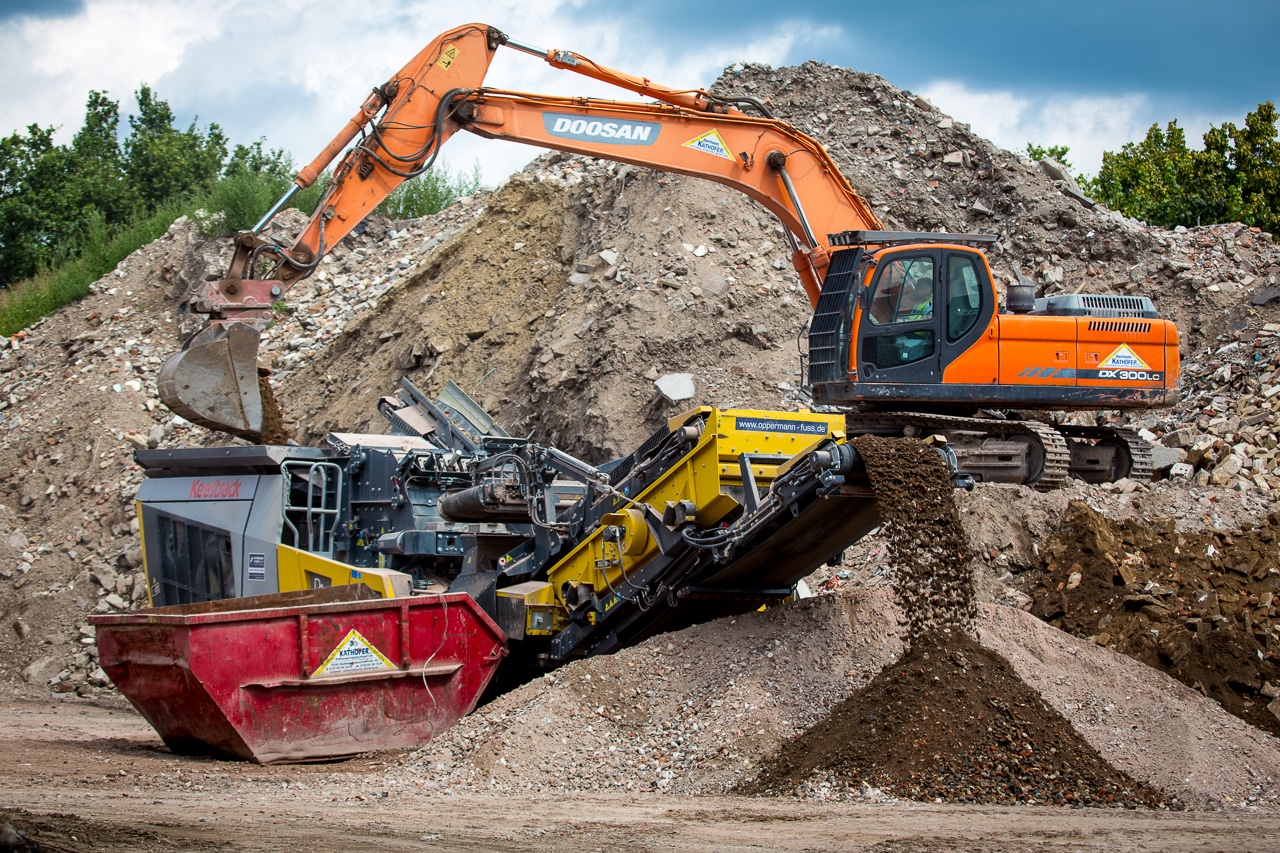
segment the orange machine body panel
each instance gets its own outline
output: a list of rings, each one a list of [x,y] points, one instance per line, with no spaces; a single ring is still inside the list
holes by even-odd
[[[991,385],[999,382],[1000,356],[1000,326],[998,317],[993,317],[979,340],[973,344],[946,366],[943,375],[943,382],[949,384]]]
[[[884,408],[941,408],[952,411],[984,407],[1070,409],[1140,408],[1174,404],[1180,387],[1177,329],[1171,322],[1148,317],[1108,317],[1037,313],[1000,313],[997,292],[984,254],[969,246],[924,243],[867,248],[858,264],[841,334],[845,375],[814,380],[815,398],[826,404],[870,404]],[[932,281],[932,304],[905,314],[900,307],[906,295]],[[833,268],[837,275],[853,270],[843,254]],[[884,293],[893,294],[894,313],[885,315]]]

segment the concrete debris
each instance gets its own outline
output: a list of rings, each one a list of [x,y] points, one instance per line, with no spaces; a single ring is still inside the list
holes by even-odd
[[[693,398],[695,394],[695,387],[693,374],[687,373],[664,374],[653,382],[661,394],[671,403],[676,403]]]

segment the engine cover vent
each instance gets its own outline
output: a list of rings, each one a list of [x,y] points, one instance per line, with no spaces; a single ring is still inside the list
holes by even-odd
[[[1153,301],[1148,297],[1113,295],[1077,294],[1064,294],[1036,300],[1036,310],[1032,313],[1054,316],[1081,316],[1109,318],[1159,319]]]

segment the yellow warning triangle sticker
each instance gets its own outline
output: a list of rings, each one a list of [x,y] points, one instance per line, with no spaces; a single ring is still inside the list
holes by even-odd
[[[331,653],[311,677],[378,671],[395,670],[396,666],[379,651],[356,630],[351,629],[340,644]]]
[[[736,159],[729,152],[727,146],[717,130],[712,129],[687,142],[683,143],[683,146],[730,160]]]
[[[448,70],[456,60],[460,54],[460,50],[455,45],[450,45],[442,50],[440,58],[435,64],[443,70]]]
[[[1099,365],[1099,369],[1133,369],[1150,370],[1149,365],[1144,361],[1126,344],[1121,344],[1104,359]]]

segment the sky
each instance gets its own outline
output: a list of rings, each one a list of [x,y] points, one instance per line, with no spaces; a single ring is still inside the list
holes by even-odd
[[[1068,145],[1076,170],[1096,174],[1103,152],[1141,138],[1151,124],[1177,119],[1194,146],[1210,124],[1242,121],[1262,101],[1280,99],[1280,1],[1236,2],[1227,8],[1199,0],[1076,0],[1072,3],[920,0],[892,3],[809,0],[803,3],[582,0],[471,0],[465,4],[409,0],[0,0],[0,137],[35,125],[59,127],[58,141],[68,142],[82,123],[89,90],[105,90],[126,116],[137,108],[132,94],[145,82],[170,104],[182,123],[218,124],[234,143],[258,140],[290,152],[298,166],[310,161],[358,108],[371,88],[385,81],[440,32],[472,21],[493,25],[528,46],[573,50],[600,63],[675,87],[708,86],[734,62],[757,62],[779,67],[813,59],[878,75],[929,100],[1001,147]],[[628,98],[629,94],[554,68],[517,50],[501,50],[485,79],[488,86],[554,94]],[[456,170],[480,164],[486,184],[498,184],[539,152],[534,148],[458,134],[447,143],[441,157]]]

